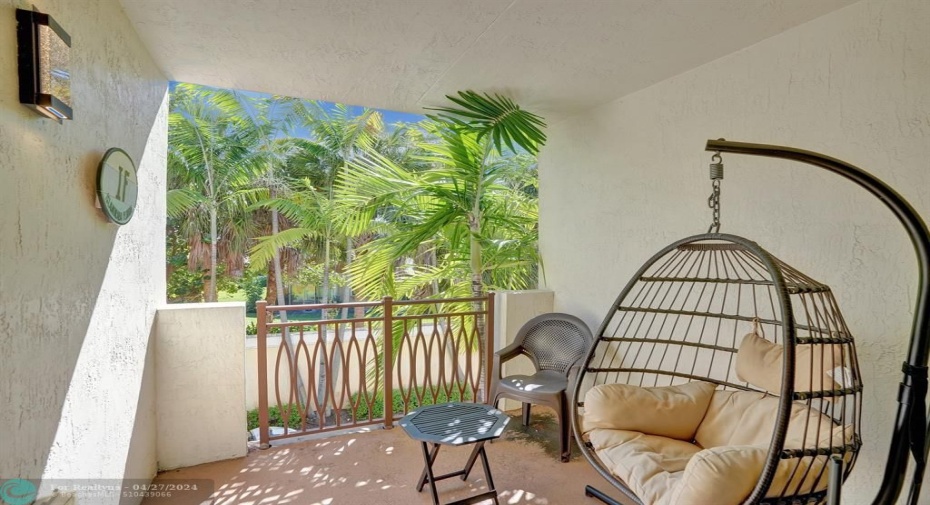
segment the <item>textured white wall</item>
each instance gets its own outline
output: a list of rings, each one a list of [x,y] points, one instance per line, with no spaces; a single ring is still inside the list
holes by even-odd
[[[117,0],[33,0],[41,11],[50,13],[72,36],[71,69],[75,119],[60,125],[39,116],[18,103],[15,7],[31,8],[31,1],[0,0],[0,178],[0,396],[0,424],[3,428],[0,475],[38,479],[150,477],[154,474],[154,426],[142,424],[133,437],[137,412],[151,410],[151,388],[142,388],[150,331],[157,305],[165,301],[164,253],[166,128],[166,81],[139,40]],[[94,204],[96,167],[106,149],[117,146],[126,150],[137,164],[140,193],[137,210],[130,224],[120,227],[107,223]]]
[[[654,252],[675,239],[705,231],[709,223],[706,139],[714,138],[788,145],[819,151],[864,167],[898,189],[926,219],[930,219],[930,30],[930,3],[923,0],[865,0],[664,82],[554,125],[541,162],[541,247],[547,271],[547,287],[556,292],[556,310],[579,314],[596,328],[628,279]],[[751,237],[780,258],[833,287],[858,344],[865,384],[864,449],[844,494],[844,503],[869,503],[881,481],[894,412],[901,362],[905,359],[916,286],[916,263],[908,238],[891,214],[873,197],[844,180],[815,168],[788,162],[724,155],[727,173],[723,185],[722,231]],[[922,503],[930,503],[926,484]]]
[[[159,308],[155,324],[155,378],[158,469],[164,470],[244,456],[247,451],[247,434],[243,405],[245,401],[243,337],[245,333],[245,302],[200,304],[173,304]]]

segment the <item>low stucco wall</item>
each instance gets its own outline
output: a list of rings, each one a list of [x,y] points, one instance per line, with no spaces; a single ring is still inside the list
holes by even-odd
[[[244,355],[242,340],[245,330],[245,305],[241,302],[167,305],[158,310],[155,323],[155,380],[158,469],[164,470],[244,456],[247,451],[247,435],[242,407],[245,395],[243,375]]]

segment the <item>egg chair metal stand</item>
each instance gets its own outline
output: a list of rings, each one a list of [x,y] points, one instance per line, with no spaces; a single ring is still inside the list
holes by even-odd
[[[641,268],[621,293],[599,329],[572,392],[572,428],[579,443],[585,440],[583,390],[615,382],[641,387],[669,387],[689,381],[710,382],[716,386],[715,394],[759,396],[760,402],[777,403],[777,412],[761,473],[744,503],[839,503],[841,482],[848,476],[858,456],[862,384],[852,338],[829,288],[781,261],[747,238],[719,233],[718,206],[710,232],[682,239],[661,250]],[[709,139],[706,150],[786,159],[817,166],[847,178],[879,198],[905,227],[918,255],[918,292],[908,353],[898,394],[898,408],[882,483],[873,504],[892,505],[902,490],[910,455],[915,461],[907,504],[917,505],[930,439],[926,408],[928,354],[930,350],[930,286],[925,276],[930,269],[930,234],[920,216],[898,193],[870,174],[848,163],[814,152],[787,147]],[[779,352],[780,383],[772,386],[745,376],[754,374],[753,369],[738,371],[741,349],[752,336]],[[587,441],[581,446],[582,454],[603,477],[634,502],[643,503],[630,486],[610,470]],[[585,493],[607,503],[619,503],[589,485]],[[833,432],[823,439],[821,431],[822,418]],[[715,181],[711,204],[719,195],[719,181]],[[751,326],[753,330],[739,345],[738,337]],[[784,464],[794,465],[786,474]]]

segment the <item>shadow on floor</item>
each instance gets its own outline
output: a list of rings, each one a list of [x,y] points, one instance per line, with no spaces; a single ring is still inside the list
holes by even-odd
[[[409,438],[401,427],[286,444],[269,449],[251,451],[246,457],[164,472],[158,475],[155,484],[192,482],[196,478],[212,487],[212,494],[177,493],[169,497],[153,497],[142,501],[143,505],[284,505],[357,505],[366,503],[382,505],[432,504],[428,488],[418,494],[415,488],[424,464],[420,444]],[[592,484],[604,490],[612,489],[575,450],[572,461],[562,464],[558,459],[558,433],[554,417],[543,410],[534,413],[529,427],[523,427],[519,417],[513,418],[501,439],[486,446],[493,478],[502,505],[594,505],[600,502],[584,496],[584,484]],[[479,465],[465,482],[455,478],[439,482],[440,500],[444,503],[486,491],[486,479]],[[471,447],[446,447],[440,452],[435,469],[439,474],[462,469]]]
[[[511,420],[502,438],[506,440],[511,440],[539,446],[547,456],[558,459],[561,451],[559,439],[559,427],[556,415],[553,411],[539,407],[533,407],[529,426],[523,426],[520,411],[511,411],[507,412]],[[583,459],[578,446],[572,437],[571,441],[572,446],[571,461]]]

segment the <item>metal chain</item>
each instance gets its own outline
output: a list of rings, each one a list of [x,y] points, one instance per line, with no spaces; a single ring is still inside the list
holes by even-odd
[[[709,167],[710,169],[710,177],[712,180],[712,192],[708,199],[708,207],[712,209],[713,221],[709,228],[707,233],[719,233],[720,225],[720,184],[723,177],[723,167],[722,158],[719,151],[712,156],[712,162]]]

